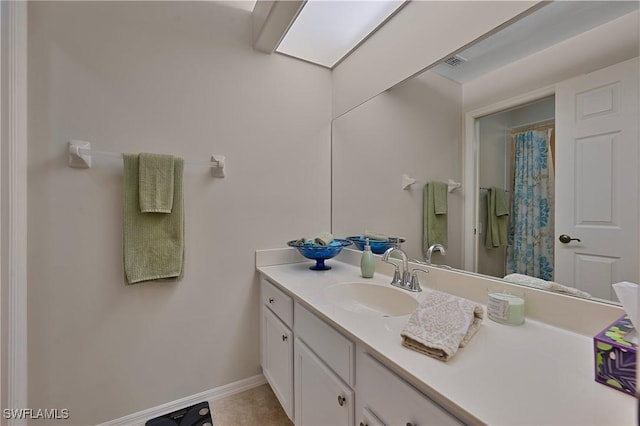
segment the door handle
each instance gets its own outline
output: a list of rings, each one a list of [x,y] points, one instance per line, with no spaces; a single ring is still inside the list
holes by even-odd
[[[561,234],[559,237],[559,241],[564,244],[567,244],[573,241],[581,242],[582,241],[578,238],[571,238],[569,235],[565,234]]]

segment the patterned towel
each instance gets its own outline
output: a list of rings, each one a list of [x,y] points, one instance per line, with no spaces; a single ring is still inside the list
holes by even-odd
[[[430,291],[420,306],[411,316],[407,324],[401,333],[403,339],[402,344],[407,347],[446,362],[455,354],[459,347],[464,347],[478,330],[482,321],[484,311],[482,306],[463,298],[437,291]]]

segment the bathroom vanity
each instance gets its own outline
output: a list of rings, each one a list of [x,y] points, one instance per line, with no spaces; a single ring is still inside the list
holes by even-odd
[[[352,261],[359,252],[338,256],[348,261],[332,260],[330,271],[316,272],[308,269],[311,262],[287,263],[295,257],[283,249],[281,258],[275,250],[263,256],[257,253],[261,292],[261,362],[264,374],[289,417],[298,425],[324,424],[341,425],[430,425],[481,424],[592,425],[634,424],[636,399],[594,382],[592,340],[590,336],[531,319],[521,326],[502,325],[485,318],[480,330],[466,347],[460,349],[450,361],[443,362],[402,347],[400,333],[409,318],[408,308],[385,312],[383,307],[362,307],[348,301],[353,296],[345,293],[336,299],[336,289],[347,283],[384,287],[385,297],[396,300],[393,292],[401,292],[398,301],[408,296],[419,303],[431,286],[428,277],[423,282],[424,292],[416,294],[389,287],[390,276],[377,273],[373,279],[366,280],[360,277],[360,270]],[[460,278],[455,272],[441,270],[437,274],[448,274],[452,283]]]

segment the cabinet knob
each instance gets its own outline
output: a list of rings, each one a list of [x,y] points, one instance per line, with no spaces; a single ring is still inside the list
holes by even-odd
[[[359,426],[368,426],[368,424],[363,423],[365,422],[360,422]]]
[[[273,298],[269,298],[268,301],[268,303],[272,304],[274,301],[274,299]]]
[[[346,401],[346,398],[341,395],[339,395],[338,398],[338,402],[340,406],[343,406]]]
[[[406,426],[417,426],[413,424],[414,423],[408,422],[407,421]]]
[[[282,335],[282,341],[287,341],[288,337],[287,335]]]

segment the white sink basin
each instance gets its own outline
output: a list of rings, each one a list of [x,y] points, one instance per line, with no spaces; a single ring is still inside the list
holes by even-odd
[[[357,313],[374,316],[402,316],[412,313],[418,306],[417,300],[411,295],[402,290],[387,286],[358,282],[349,282],[332,285],[325,290],[326,295],[330,302],[344,309]]]

